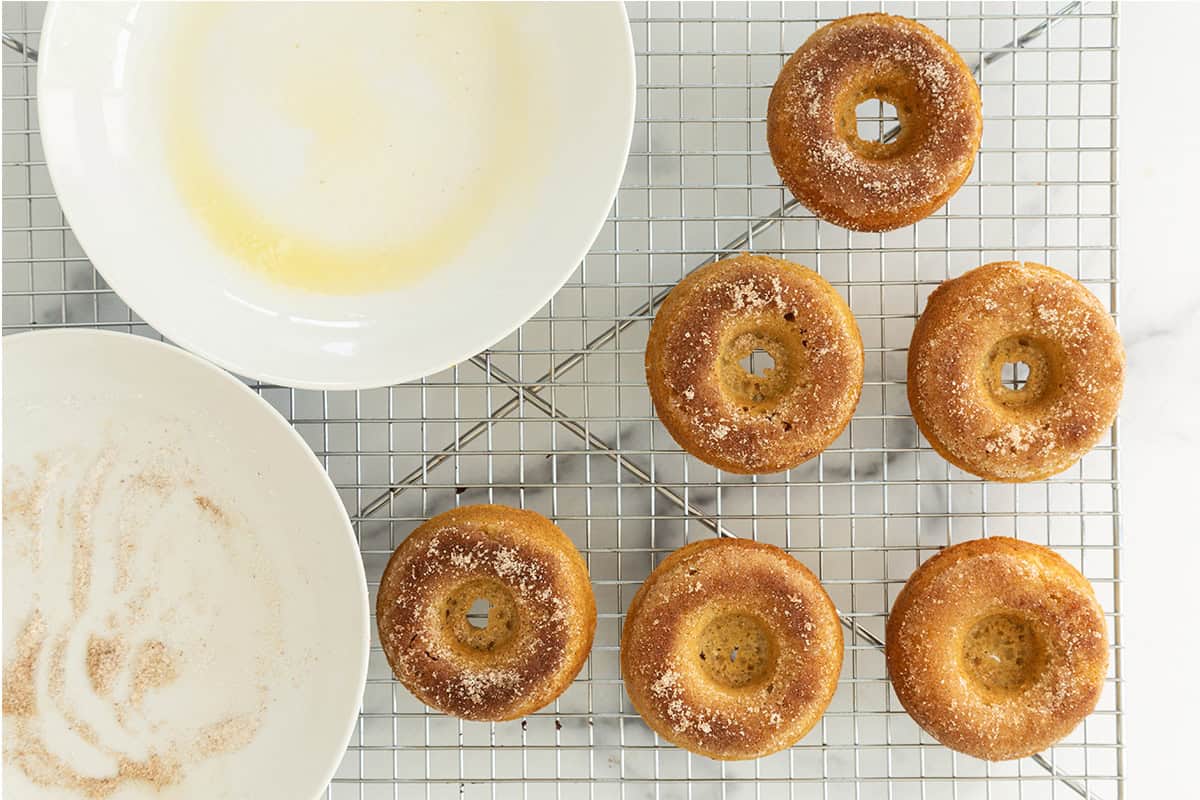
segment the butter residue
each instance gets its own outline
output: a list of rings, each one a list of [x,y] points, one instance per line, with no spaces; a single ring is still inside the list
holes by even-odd
[[[165,153],[169,172],[186,209],[197,219],[210,240],[228,256],[268,280],[295,289],[324,294],[356,294],[389,290],[411,283],[456,259],[506,200],[513,207],[512,193],[528,186],[540,155],[539,137],[530,136],[534,68],[519,30],[519,9],[499,4],[471,4],[472,30],[490,38],[482,42],[462,42],[461,47],[485,46],[492,55],[486,84],[502,94],[485,97],[489,108],[504,108],[503,115],[488,118],[477,163],[461,187],[417,185],[387,187],[387,192],[410,193],[403,202],[432,209],[423,196],[453,191],[449,201],[436,217],[417,220],[399,211],[394,238],[348,244],[318,230],[300,228],[239,185],[206,133],[214,124],[194,90],[206,80],[204,49],[212,46],[214,32],[237,10],[225,4],[186,4],[180,7],[177,39],[170,48],[163,111]],[[302,183],[315,188],[307,200],[317,197],[326,175],[377,163],[391,167],[397,158],[413,158],[380,107],[379,93],[362,84],[365,77],[348,68],[330,72],[327,61],[316,58],[289,64],[280,86],[271,86],[266,113],[305,134]],[[413,57],[446,61],[421,65],[433,83],[464,79],[450,74],[456,53],[432,46]],[[422,156],[459,163],[464,156],[449,146]],[[362,196],[337,196],[338,214],[356,203],[370,203]],[[412,125],[421,125],[425,109],[412,108]],[[338,42],[325,40],[321,49],[342,48]],[[241,125],[240,119],[218,124]],[[237,135],[255,136],[248,128]],[[456,16],[436,24],[452,24]]]

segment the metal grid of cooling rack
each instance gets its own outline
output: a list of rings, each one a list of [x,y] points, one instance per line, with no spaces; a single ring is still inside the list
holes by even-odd
[[[785,58],[820,24],[878,3],[631,3],[639,80],[636,129],[624,182],[603,231],[569,282],[531,321],[484,354],[419,382],[374,391],[323,393],[254,386],[293,423],[327,466],[355,523],[372,591],[392,549],[419,521],[456,504],[491,501],[533,508],[555,519],[586,553],[600,614],[594,651],[581,676],[553,706],[518,723],[468,724],[428,711],[393,680],[379,648],[373,648],[361,719],[327,798],[487,797],[692,798],[1114,798],[1122,796],[1118,491],[1116,433],[1070,471],[1046,482],[1019,486],[988,484],[948,466],[918,437],[904,392],[906,348],[916,316],[936,283],[989,260],[1027,257],[1079,276],[1116,313],[1116,7],[1106,3],[888,3],[885,10],[918,18],[948,39],[977,70],[984,101],[986,132],[973,176],[944,209],[915,226],[884,234],[851,233],[816,220],[781,189],[765,147],[766,97]],[[947,751],[914,726],[889,689],[880,645],[887,609],[914,566],[950,542],[1005,533],[1053,546],[1089,576],[1109,616],[1114,645],[1110,676],[1097,711],[1062,743],[1032,759],[993,765]],[[674,748],[648,732],[622,693],[617,648],[623,611],[654,563],[686,541],[715,534],[750,536],[783,546],[817,572],[839,607],[847,632],[845,665],[837,695],[820,725],[793,749],[751,763],[715,763]],[[751,478],[723,474],[683,455],[656,421],[643,378],[643,347],[653,309],[679,277],[702,263],[743,248],[783,256],[816,268],[846,296],[860,324],[867,354],[867,378],[858,412],[844,435],[818,458],[785,474]],[[41,326],[104,327],[155,336],[95,274],[58,208],[39,144],[34,65],[42,5],[3,4],[4,331]],[[881,107],[859,113],[864,132],[886,136],[895,120]]]

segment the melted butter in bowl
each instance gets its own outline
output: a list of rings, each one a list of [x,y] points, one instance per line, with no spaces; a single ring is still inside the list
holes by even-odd
[[[538,37],[522,32],[522,6],[501,4],[316,4],[293,5],[285,15],[269,4],[186,4],[178,7],[163,88],[164,151],[170,176],[184,205],[210,241],[234,261],[275,284],[321,294],[359,294],[400,288],[462,257],[478,231],[504,222],[504,209],[519,207],[544,175],[551,125],[537,97],[542,63]]]
[[[411,4],[407,3],[113,3],[49,6],[38,73],[39,115],[48,171],[77,240],[106,282],[137,315],[166,337],[228,369],[265,382],[296,387],[349,389],[390,385],[437,372],[494,344],[536,313],[569,278],[603,230],[626,165],[634,121],[635,73],[631,32],[623,6],[616,3]]]

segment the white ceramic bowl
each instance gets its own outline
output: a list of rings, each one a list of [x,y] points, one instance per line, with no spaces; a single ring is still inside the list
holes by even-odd
[[[136,313],[173,341],[238,373],[269,382],[305,388],[366,388],[414,379],[450,366],[497,342],[534,314],[566,280],[596,238],[620,183],[633,129],[635,74],[629,24],[622,5],[608,2],[465,5],[256,3],[239,4],[50,3],[41,38],[38,89],[40,122],[47,163],[59,200],[79,242],[103,277]]]
[[[350,523],[334,488],[310,449],[278,413],[231,375],[176,347],[122,333],[47,330],[3,339],[4,515],[3,613],[5,689],[28,700],[28,716],[4,714],[3,796],[30,800],[92,797],[70,775],[100,778],[127,774],[161,779],[161,793],[149,781],[117,778],[113,797],[296,800],[317,796],[335,771],[354,727],[365,681],[369,641],[369,606],[363,567]],[[41,746],[63,762],[60,768],[35,756]],[[12,669],[25,655],[31,670]],[[20,766],[11,759],[18,751],[27,754]]]

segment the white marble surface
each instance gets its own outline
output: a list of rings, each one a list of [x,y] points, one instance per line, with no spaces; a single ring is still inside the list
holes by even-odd
[[[1196,368],[1200,346],[1200,273],[1194,240],[1200,206],[1200,109],[1178,102],[1180,84],[1164,72],[1168,64],[1195,47],[1194,32],[1200,24],[1200,4],[1137,3],[1124,5],[1121,26],[1120,148],[1121,326],[1128,351],[1129,372],[1120,425],[1125,583],[1123,595],[1126,680],[1128,797],[1139,798],[1196,796],[1194,787],[1185,789],[1180,782],[1196,755],[1191,732],[1200,716],[1200,682],[1195,681],[1194,638],[1190,628],[1200,610],[1197,565],[1200,560],[1200,499],[1196,495],[1196,447],[1200,442],[1200,372]]]

